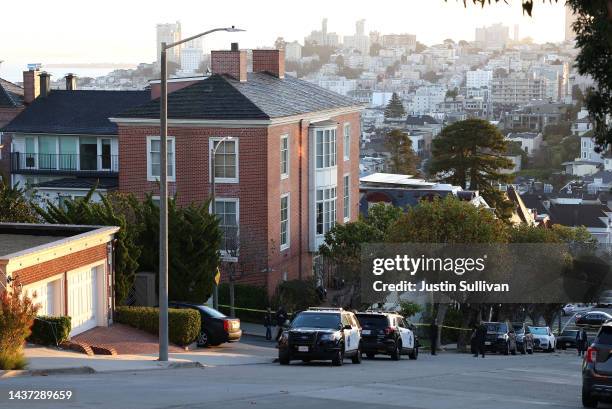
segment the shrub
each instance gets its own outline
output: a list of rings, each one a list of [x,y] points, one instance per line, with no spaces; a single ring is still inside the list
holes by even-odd
[[[273,304],[276,307],[283,305],[288,313],[293,313],[302,311],[312,306],[317,306],[321,302],[316,290],[314,280],[290,280],[279,284],[274,295]]]
[[[198,311],[191,309],[169,309],[168,315],[169,331],[169,340],[173,343],[182,346],[188,345],[194,341],[200,333],[201,327],[201,318]],[[115,322],[125,324],[152,334],[158,335],[159,331],[159,309],[148,307],[116,307]]]
[[[51,317],[53,316],[37,316],[31,328],[31,334],[26,341],[36,344],[43,345],[58,345],[63,342],[68,340],[70,336],[71,326],[71,318],[67,316]]]
[[[24,367],[26,363],[22,351],[25,340],[30,334],[30,329],[36,315],[38,308],[29,297],[21,295],[21,285],[14,285],[11,291],[7,290],[0,292],[0,369],[10,370],[11,369],[20,369]]]
[[[244,308],[264,310],[269,306],[269,300],[265,287],[255,286],[243,284],[234,284],[235,300],[235,308]],[[264,313],[252,311],[247,311],[236,309],[236,317],[246,322],[259,322],[263,323]],[[222,283],[219,287],[219,304],[226,305],[230,305],[230,288],[228,283]],[[220,307],[219,310],[230,316],[231,309],[228,307]]]

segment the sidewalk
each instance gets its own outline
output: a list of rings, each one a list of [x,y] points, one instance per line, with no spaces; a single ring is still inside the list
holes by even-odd
[[[263,324],[255,323],[250,323],[242,321],[240,323],[243,334],[265,338],[266,329]],[[274,338],[276,334],[277,328],[276,326],[272,326],[272,337]]]

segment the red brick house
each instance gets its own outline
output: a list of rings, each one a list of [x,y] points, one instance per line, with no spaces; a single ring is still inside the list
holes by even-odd
[[[22,87],[0,78],[0,130],[14,118],[24,109],[24,91]],[[10,134],[4,134],[0,131],[0,178],[8,178],[10,174],[10,159],[11,139]]]
[[[177,195],[179,203],[204,202],[211,196],[211,149],[217,147],[215,172],[216,190],[216,210],[225,232],[225,256],[234,261],[239,281],[266,286],[271,295],[280,281],[312,277],[313,259],[325,234],[334,224],[356,219],[358,215],[360,112],[363,108],[352,100],[307,82],[284,75],[284,52],[277,50],[253,50],[253,72],[247,72],[247,53],[233,44],[231,51],[213,51],[211,56],[212,76],[173,82],[168,99],[169,125],[169,193]],[[146,193],[158,194],[159,162],[159,99],[153,99],[147,104],[127,110],[110,120],[118,125],[119,145],[119,190],[133,193],[142,198]],[[152,83],[152,98],[159,95],[159,83]]]
[[[119,228],[113,227],[0,223],[0,292],[11,286],[18,285],[22,286],[23,293],[33,298],[34,302],[40,305],[39,315],[59,316],[64,315],[71,317],[72,325],[71,335],[75,335],[97,326],[108,326],[112,321],[114,276],[113,271],[114,237]]]

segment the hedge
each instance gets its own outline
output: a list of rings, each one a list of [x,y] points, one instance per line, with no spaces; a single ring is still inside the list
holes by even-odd
[[[182,346],[188,345],[195,341],[201,330],[201,318],[198,311],[191,309],[169,309],[168,315],[169,331],[169,340],[173,343]],[[122,306],[115,309],[115,322],[125,324],[152,334],[158,335],[159,331],[159,309],[150,307],[132,307]]]
[[[70,338],[71,326],[71,318],[68,316],[37,316],[31,328],[31,334],[27,339],[27,341],[35,344],[46,345],[58,345]]]
[[[268,295],[265,287],[242,284],[234,284],[235,300],[235,307],[252,309],[265,310],[269,305]],[[265,313],[235,309],[236,317],[246,322],[259,323],[263,323]],[[230,292],[228,283],[222,283],[219,287],[219,304],[226,305],[230,305]],[[230,307],[220,307],[219,310],[229,316],[231,311]]]

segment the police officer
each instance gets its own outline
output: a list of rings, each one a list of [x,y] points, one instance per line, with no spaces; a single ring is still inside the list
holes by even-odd
[[[478,351],[476,355],[477,357],[479,353],[484,359],[485,355],[485,342],[487,330],[486,326],[481,321],[481,323],[478,327],[476,333],[476,344],[478,347]]]
[[[430,335],[431,351],[431,355],[436,355],[436,352],[438,340],[438,324],[437,319],[434,319],[434,320],[430,328]]]

